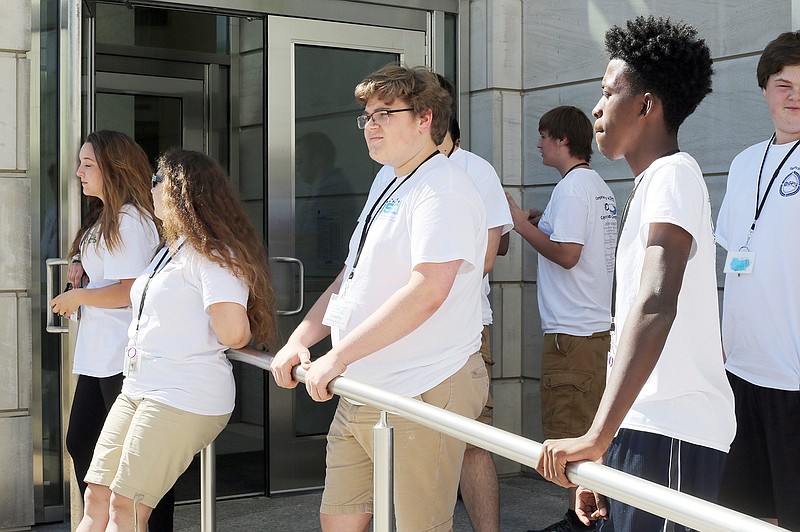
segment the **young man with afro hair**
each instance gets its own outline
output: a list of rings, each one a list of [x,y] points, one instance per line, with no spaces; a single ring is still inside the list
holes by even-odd
[[[709,196],[701,171],[694,159],[678,148],[678,128],[711,90],[712,66],[708,47],[691,26],[651,16],[628,21],[625,27],[612,27],[606,34],[606,47],[611,57],[602,81],[602,95],[594,110],[596,139],[601,152],[613,161],[624,157],[635,176],[635,184],[621,217],[615,269],[615,327],[609,355],[608,384],[589,432],[579,438],[545,441],[537,468],[544,477],[566,487],[572,485],[564,474],[567,462],[602,459],[606,465],[713,502],[717,499],[722,469],[735,429],[732,392],[725,377],[720,337],[715,266],[715,249]],[[618,501],[611,501],[579,487],[576,513],[586,525],[590,519],[607,518],[597,528],[636,532],[689,529],[678,524],[667,524],[664,519]]]

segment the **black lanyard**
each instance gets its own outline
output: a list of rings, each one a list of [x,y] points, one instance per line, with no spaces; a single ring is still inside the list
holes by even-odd
[[[800,140],[796,141],[775,170],[766,188],[763,198],[759,202],[760,186],[765,162],[771,145],[776,138],[775,132],[771,138],[767,145],[762,161],[758,177],[756,193],[755,215],[750,229],[750,233],[747,239],[749,244],[750,237],[754,231],[758,220],[764,207],[769,192],[779,173],[790,156],[800,144]]]
[[[387,196],[387,192],[390,188],[397,180],[397,176],[388,184],[371,208],[365,220],[360,238],[356,256],[354,260],[353,267],[348,279],[352,279],[356,268],[360,259],[367,236],[371,227],[374,222],[373,214],[375,214],[376,208],[380,205],[379,213],[391,197],[406,182],[410,179],[421,166],[440,152],[438,150],[432,153],[400,182]]]
[[[582,162],[573,166],[565,173],[563,177],[565,178],[568,174],[577,168],[582,166],[586,166],[589,167],[589,163],[587,162]]]
[[[614,269],[612,285],[611,304],[610,312],[611,316],[611,330],[615,329],[616,292],[617,280],[617,275],[616,258],[619,244],[624,226],[628,216],[630,206],[639,186],[644,179],[644,174],[641,179],[637,182],[628,197],[623,212],[622,217],[617,228],[617,235],[615,249]],[[680,152],[678,148],[662,154],[659,158],[670,156]]]
[[[143,289],[140,304],[136,321],[136,325],[133,344],[137,343],[140,322],[149,285],[154,276],[165,268],[169,263],[177,252],[182,248],[185,243],[185,241],[178,246],[174,253],[170,253],[169,246],[165,247],[165,251],[155,266],[153,270],[149,275],[145,285]],[[128,349],[128,353],[133,348],[133,354],[128,356],[135,356],[136,354],[135,346]]]

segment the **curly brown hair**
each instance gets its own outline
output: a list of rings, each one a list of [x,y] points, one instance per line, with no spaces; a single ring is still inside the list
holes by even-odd
[[[163,229],[166,242],[171,244],[184,237],[188,243],[207,259],[231,271],[246,282],[249,288],[247,312],[253,337],[260,347],[271,346],[277,335],[277,325],[274,293],[267,261],[267,253],[262,241],[258,237],[227,175],[217,163],[202,153],[177,149],[171,149],[163,154],[157,162],[158,172],[164,177],[163,192]]]
[[[139,210],[143,217],[154,220],[158,229],[160,225],[154,214],[151,193],[151,180],[152,170],[145,152],[132,138],[121,132],[106,130],[89,133],[84,142],[91,145],[102,177],[103,192],[104,200],[94,197],[87,198],[87,206],[82,224],[69,248],[68,257],[73,257],[80,253],[80,245],[87,232],[96,225],[109,251],[116,251],[121,244],[119,225],[120,219],[119,214],[124,205],[129,204]]]

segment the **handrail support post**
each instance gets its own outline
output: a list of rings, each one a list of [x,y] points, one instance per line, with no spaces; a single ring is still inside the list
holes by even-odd
[[[216,460],[215,455],[215,444],[213,440],[208,446],[201,451],[200,461],[201,499],[201,532],[215,532],[216,528],[216,491],[215,464]]]
[[[390,532],[394,531],[393,484],[394,477],[393,472],[394,461],[393,450],[393,429],[388,423],[388,415],[387,411],[381,411],[379,420],[373,429],[373,445],[374,459],[373,472],[374,506],[373,523],[375,532]]]

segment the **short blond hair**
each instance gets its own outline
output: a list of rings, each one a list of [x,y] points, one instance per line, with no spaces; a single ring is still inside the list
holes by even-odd
[[[391,63],[364,78],[356,87],[354,93],[356,100],[364,107],[371,98],[376,97],[389,104],[399,99],[405,102],[412,108],[417,116],[421,116],[429,108],[432,112],[431,137],[435,144],[440,144],[444,138],[450,123],[452,99],[448,92],[441,86],[435,73],[426,67],[420,66],[411,68],[395,63]]]

